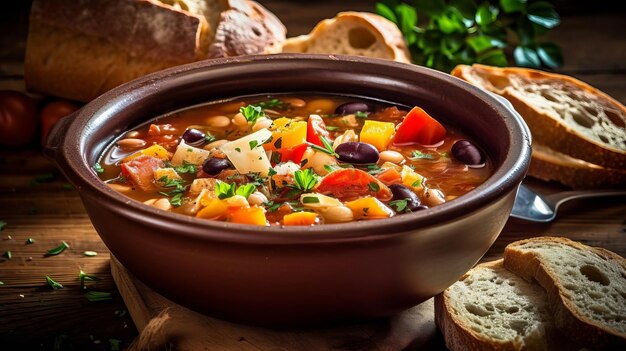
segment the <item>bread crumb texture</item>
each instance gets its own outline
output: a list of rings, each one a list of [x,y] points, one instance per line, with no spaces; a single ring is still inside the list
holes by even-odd
[[[548,274],[555,280],[555,284],[559,287],[564,303],[574,308],[576,313],[600,324],[604,325],[622,335],[626,335],[626,266],[624,259],[614,254],[610,255],[603,255],[605,251],[589,250],[584,245],[576,246],[561,242],[542,241],[538,242],[530,241],[519,245],[515,245],[514,249],[534,253]]]
[[[545,293],[540,286],[530,283],[503,268],[501,261],[496,264],[480,265],[470,271],[460,280],[447,289],[444,293],[449,310],[455,324],[463,326],[473,332],[475,338],[487,343],[510,343],[514,345],[514,349],[547,349],[546,340],[553,323],[548,307]]]

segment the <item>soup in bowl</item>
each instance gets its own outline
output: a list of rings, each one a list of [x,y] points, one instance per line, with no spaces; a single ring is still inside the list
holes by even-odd
[[[93,226],[114,256],[141,281],[173,301],[215,317],[265,326],[284,326],[388,316],[421,302],[444,290],[478,261],[496,239],[508,219],[518,186],[530,164],[530,135],[522,120],[508,104],[451,76],[424,68],[374,59],[328,55],[273,55],[210,60],[161,71],[131,82],[105,93],[53,128],[45,151],[78,189]]]

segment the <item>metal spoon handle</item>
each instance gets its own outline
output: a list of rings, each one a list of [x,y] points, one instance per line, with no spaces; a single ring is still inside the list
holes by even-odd
[[[572,191],[567,191],[545,196],[543,197],[546,202],[556,208],[565,202],[570,200],[588,198],[603,197],[626,196],[626,190],[605,189],[607,190],[594,190]]]

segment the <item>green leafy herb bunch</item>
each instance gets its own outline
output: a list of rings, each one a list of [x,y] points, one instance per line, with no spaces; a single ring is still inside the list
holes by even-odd
[[[412,56],[414,63],[447,72],[459,64],[479,63],[497,66],[507,66],[510,62],[518,66],[538,68],[542,67],[555,68],[561,66],[563,62],[561,50],[556,44],[537,40],[560,23],[560,18],[553,5],[545,1],[521,0],[493,0],[485,1],[463,0],[419,0],[407,1],[385,0],[376,4],[376,12],[397,24],[403,34]]]

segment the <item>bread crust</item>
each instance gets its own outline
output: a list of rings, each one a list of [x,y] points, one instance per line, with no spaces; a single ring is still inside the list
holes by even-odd
[[[569,92],[576,91],[590,99],[594,99],[613,114],[609,118],[616,127],[622,130],[622,134],[626,134],[626,107],[611,97],[581,81],[565,75],[551,73],[525,68],[501,68],[475,64],[471,66],[459,65],[453,70],[452,74],[490,91],[500,94],[509,100],[514,107],[525,119],[533,136],[533,141],[547,146],[555,150],[579,159],[605,167],[617,169],[626,169],[626,149],[618,148],[599,141],[579,132],[572,123],[566,124],[561,118],[541,109],[512,86],[509,81],[509,77],[518,77],[527,82],[552,86],[556,89],[564,89]]]
[[[377,53],[376,57],[383,58],[406,63],[411,63],[411,57],[403,38],[402,34],[395,24],[380,16],[372,13],[362,12],[352,12],[348,11],[339,13],[333,18],[320,21],[309,34],[287,39],[283,49],[284,52],[321,53],[333,54],[334,53],[349,54],[350,48],[343,48],[343,52],[330,52],[333,50],[324,50],[325,52],[318,50],[311,50],[310,48],[316,41],[332,41],[338,39],[346,40],[346,38],[339,38],[333,37],[332,32],[329,28],[346,23],[351,23],[363,28],[367,28],[370,33],[375,36],[375,44],[382,44],[378,48],[383,51]]]
[[[528,172],[528,175],[547,181],[557,181],[574,189],[626,188],[626,170],[612,169],[589,163],[552,150],[538,143],[533,143],[532,158]]]
[[[530,243],[555,243],[570,246],[577,249],[591,252],[604,259],[614,261],[621,265],[622,269],[626,270],[626,261],[620,256],[610,251],[601,248],[591,247],[560,237],[538,237],[510,243],[505,249],[504,256],[504,267],[528,281],[535,281],[546,290],[550,305],[553,310],[556,325],[560,330],[578,343],[594,349],[603,350],[609,349],[614,350],[626,350],[626,335],[611,329],[578,313],[571,302],[564,293],[565,289],[560,284],[558,278],[545,262],[542,262],[536,253],[519,249],[517,247]]]

